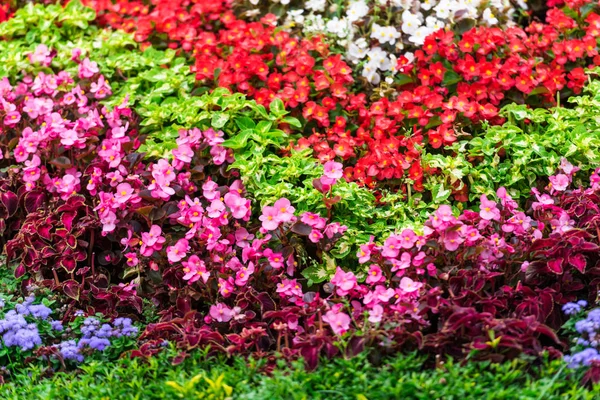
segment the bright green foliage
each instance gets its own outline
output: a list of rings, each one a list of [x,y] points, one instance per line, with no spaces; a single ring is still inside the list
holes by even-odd
[[[240,358],[207,358],[203,353],[195,352],[180,365],[173,366],[170,361],[177,352],[170,351],[144,361],[124,359],[111,363],[94,361],[84,364],[79,375],[59,373],[48,379],[43,379],[41,367],[32,367],[18,372],[9,383],[0,387],[0,399],[69,399],[73,400],[116,399],[234,399],[257,400],[351,399],[357,400],[402,399],[545,399],[593,399],[600,395],[600,386],[588,390],[580,384],[581,373],[570,372],[561,361],[546,362],[539,366],[532,366],[519,359],[505,364],[469,363],[463,366],[450,361],[437,370],[424,366],[424,358],[414,355],[398,355],[373,365],[364,353],[350,360],[338,359],[324,361],[317,371],[307,372],[300,361],[289,367],[281,365],[269,376],[260,372],[265,361],[245,361]]]
[[[573,107],[569,108],[538,109],[532,110],[523,105],[511,104],[503,108],[502,113],[508,120],[503,126],[488,126],[481,135],[467,141],[461,141],[453,145],[452,149],[457,153],[453,156],[426,155],[422,158],[425,164],[440,170],[442,176],[430,177],[426,187],[432,190],[446,187],[440,182],[451,183],[461,179],[470,185],[470,200],[477,198],[482,194],[494,194],[498,187],[504,186],[513,197],[523,199],[529,197],[530,187],[548,183],[546,177],[555,173],[562,157],[564,157],[584,171],[594,170],[600,163],[600,81],[592,80],[586,88],[587,95],[573,97],[569,100]]]

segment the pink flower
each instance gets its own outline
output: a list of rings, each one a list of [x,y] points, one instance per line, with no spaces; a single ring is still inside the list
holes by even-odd
[[[151,256],[154,251],[160,251],[162,247],[166,240],[165,238],[161,236],[162,232],[160,226],[156,225],[152,225],[150,231],[142,233],[140,253],[145,256]]]
[[[231,320],[233,316],[232,310],[225,305],[221,303],[217,303],[216,305],[212,305],[210,309],[210,316],[215,320],[219,322],[227,322]]]
[[[282,296],[289,297],[299,297],[301,298],[303,294],[301,288],[296,279],[283,279],[277,286],[276,292]]]
[[[278,269],[283,267],[284,265],[285,260],[283,257],[282,253],[277,253],[273,252],[270,248],[267,248],[263,253],[263,254],[268,260],[270,264],[274,269]]]
[[[382,252],[382,256],[386,258],[394,258],[398,256],[399,252],[402,247],[402,241],[400,236],[396,235],[391,235],[385,240]]]
[[[400,282],[399,287],[404,293],[412,293],[418,291],[423,285],[422,283],[416,282],[412,280],[413,279],[407,277],[403,277]]]
[[[368,318],[369,322],[374,323],[378,323],[382,320],[384,308],[380,305],[375,305],[372,310],[369,311],[369,316]]]
[[[417,236],[412,229],[404,229],[400,235],[400,246],[405,249],[411,249],[414,245],[417,239]]]
[[[249,261],[248,267],[243,267],[236,272],[235,283],[238,286],[245,286],[253,273],[255,269],[253,263]]]
[[[480,206],[480,217],[485,220],[491,221],[492,220],[500,220],[500,213],[495,202],[488,200],[486,195],[482,195],[480,198],[481,203]]]
[[[51,53],[48,47],[44,44],[39,44],[33,54],[29,54],[28,57],[31,63],[39,63],[45,66],[49,66],[52,60]]]
[[[188,285],[198,281],[201,277],[205,284],[210,277],[210,273],[206,269],[205,263],[196,255],[191,255],[187,261],[182,262],[184,274],[183,279],[188,281]]]
[[[168,259],[171,263],[175,263],[181,260],[186,257],[187,250],[189,252],[189,244],[188,240],[184,239],[180,239],[174,246],[167,247],[167,253]]]
[[[578,167],[573,166],[566,158],[562,158],[561,161],[560,167],[564,173],[570,176],[573,176],[576,172],[580,170],[580,168]]]
[[[94,94],[96,99],[102,99],[106,97],[111,95],[112,93],[111,89],[109,85],[105,80],[104,76],[100,75],[97,82],[92,82],[90,88],[90,92]]]
[[[326,223],[326,219],[317,214],[309,212],[305,212],[302,216],[301,218],[301,222],[314,228],[318,229],[322,229],[325,227]]]
[[[174,166],[179,169],[183,168],[184,165],[190,163],[194,154],[194,152],[190,146],[186,144],[179,144],[178,148],[171,150],[174,157]]]
[[[385,277],[383,276],[381,268],[377,265],[376,264],[372,264],[369,270],[368,275],[366,279],[366,283],[369,284],[373,284],[380,283],[385,281]]]
[[[21,119],[21,114],[17,111],[12,111],[7,113],[4,119],[4,124],[8,126],[12,126],[17,124]]]
[[[333,331],[337,335],[341,335],[348,331],[351,320],[349,316],[345,313],[341,312],[328,311],[322,318],[323,321],[329,324]]]
[[[263,209],[262,214],[259,218],[260,221],[262,221],[262,226],[265,230],[270,231],[277,229],[279,226],[279,214],[278,210],[274,207],[270,206],[265,206]]]
[[[277,210],[278,214],[277,218],[280,223],[290,222],[294,218],[294,214],[295,208],[291,206],[291,204],[289,200],[285,198],[281,198],[275,202],[273,207]]]
[[[314,243],[318,243],[324,236],[323,236],[322,232],[316,229],[312,229],[312,230],[308,237],[310,241]]]
[[[549,183],[551,195],[552,194],[553,194],[557,191],[565,191],[569,185],[570,183],[570,177],[564,174],[558,174],[555,176],[549,176],[550,184]]]
[[[224,199],[225,205],[230,208],[232,216],[237,219],[243,219],[247,217],[250,210],[250,201],[243,198],[236,192],[232,192],[225,194]]]
[[[446,250],[451,251],[456,251],[460,245],[465,241],[460,235],[458,231],[454,229],[455,230],[447,230],[443,236],[443,242]]]
[[[139,260],[136,253],[132,252],[128,252],[130,253],[126,253],[125,256],[127,261],[127,265],[132,267],[137,265],[139,262]]]
[[[126,183],[120,183],[116,188],[115,201],[119,204],[124,204],[128,202],[132,198],[134,191],[130,184]]]
[[[340,179],[343,175],[343,164],[333,161],[329,161],[324,164],[324,175],[325,176],[321,177],[321,182],[326,185],[332,185],[336,183],[338,179]]]
[[[78,73],[80,78],[90,78],[92,77],[99,72],[99,69],[97,63],[95,62],[90,61],[90,59],[86,57],[83,61],[79,66],[79,68]]]
[[[337,267],[336,272],[334,276],[331,280],[331,283],[337,287],[337,295],[344,296],[354,288],[357,286],[357,282],[356,277],[352,272],[345,272],[339,267]]]
[[[236,230],[235,234],[236,244],[238,247],[243,248],[248,247],[249,243],[253,238],[254,240],[254,235],[250,234],[245,228],[240,228]]]
[[[234,290],[234,281],[233,277],[230,276],[227,280],[220,278],[218,278],[218,282],[219,292],[222,296],[227,297],[231,296]]]
[[[334,222],[327,225],[324,231],[325,236],[326,236],[330,239],[331,239],[337,234],[342,234],[347,230],[347,226],[341,225],[337,222]]]

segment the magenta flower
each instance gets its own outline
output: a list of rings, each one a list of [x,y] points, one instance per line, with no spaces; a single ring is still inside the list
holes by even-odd
[[[215,320],[219,322],[227,322],[231,320],[233,315],[232,310],[222,303],[217,303],[216,305],[212,305],[210,309],[210,316]]]
[[[254,272],[255,268],[253,263],[249,262],[247,267],[243,267],[236,272],[235,283],[236,285],[241,287],[246,285],[249,279]]]
[[[247,218],[250,210],[250,201],[241,197],[237,192],[232,192],[225,194],[224,199],[225,204],[231,210],[231,214],[234,218],[238,219],[242,219]]]
[[[303,294],[301,288],[296,279],[283,279],[277,286],[276,292],[280,294],[281,296],[290,297],[296,296],[301,298]]]
[[[314,243],[318,243],[324,236],[321,231],[320,231],[316,229],[312,229],[312,230],[308,237],[310,241]]]
[[[167,247],[167,255],[168,259],[171,263],[175,263],[181,260],[186,257],[186,255],[189,250],[189,244],[188,240],[184,239],[179,239],[174,246]]]
[[[236,245],[241,248],[245,248],[249,246],[249,240],[250,242],[253,238],[254,240],[254,235],[250,234],[245,228],[238,228],[235,233]]]
[[[402,240],[400,236],[396,235],[391,235],[385,240],[382,251],[382,256],[386,258],[394,258],[398,256],[399,252],[402,247]]]
[[[461,236],[458,231],[454,229],[455,230],[447,230],[443,236],[443,241],[445,249],[449,251],[456,251],[460,245],[465,241]]]
[[[142,238],[140,242],[141,246],[140,250],[140,254],[148,257],[152,255],[154,251],[160,251],[162,247],[166,240],[165,238],[161,236],[162,232],[160,226],[156,225],[152,225],[150,231],[142,233]]]
[[[349,316],[345,313],[341,312],[328,311],[322,318],[323,321],[329,324],[333,331],[337,335],[341,335],[348,331],[350,324],[351,320]]]
[[[500,213],[495,202],[488,200],[486,195],[482,195],[480,198],[481,203],[480,206],[480,212],[479,214],[482,219],[490,221],[493,220],[500,220]]]
[[[224,297],[230,297],[234,290],[234,281],[233,277],[230,276],[227,280],[220,278],[218,278],[218,283],[219,293]]]
[[[417,239],[417,235],[415,233],[412,229],[404,229],[400,235],[400,246],[405,249],[411,249],[414,245]]]
[[[289,200],[285,198],[281,198],[275,202],[273,207],[277,210],[278,214],[277,218],[279,223],[283,223],[290,222],[294,218],[294,214],[295,208],[291,206],[291,204]]]
[[[352,272],[345,272],[339,267],[337,267],[336,272],[334,276],[331,280],[331,283],[337,287],[337,295],[344,296],[357,286],[357,282],[356,277]]]
[[[97,82],[92,82],[90,88],[90,92],[94,94],[96,99],[102,99],[112,94],[111,88],[105,80],[104,76],[100,75]]]
[[[17,111],[12,111],[8,113],[7,113],[4,119],[4,124],[8,126],[12,126],[17,124],[21,119],[21,114]]]
[[[309,212],[305,212],[302,216],[301,218],[301,222],[312,227],[317,229],[321,229],[325,228],[326,223],[326,219],[317,214]]]
[[[80,78],[90,78],[92,77],[99,72],[99,69],[97,63],[95,62],[90,61],[90,59],[86,57],[80,65],[79,64],[78,74]]]
[[[119,204],[124,204],[128,202],[132,198],[134,191],[130,184],[126,183],[120,183],[116,188],[116,193],[114,197],[116,202]]]
[[[385,277],[383,276],[381,268],[377,265],[373,263],[370,267],[366,280],[367,285],[368,284],[373,284],[380,283],[385,281]]]
[[[275,207],[271,206],[265,206],[263,209],[262,214],[259,218],[260,221],[262,221],[262,227],[267,231],[271,231],[277,229],[279,226],[279,211]]]
[[[129,252],[125,254],[127,265],[132,267],[137,265],[139,262],[139,260],[136,253],[134,252]]]
[[[549,177],[550,184],[549,185],[551,194],[553,194],[558,191],[565,191],[569,185],[570,183],[570,177],[564,174],[557,174],[557,175]]]
[[[188,284],[192,284],[200,279],[202,279],[205,284],[208,281],[210,274],[206,269],[205,263],[196,255],[191,255],[187,261],[182,261],[183,271],[185,274],[183,277],[184,280],[188,281]]]
[[[285,260],[282,254],[273,252],[270,248],[267,248],[263,253],[263,255],[268,258],[269,264],[275,269],[283,268]]]

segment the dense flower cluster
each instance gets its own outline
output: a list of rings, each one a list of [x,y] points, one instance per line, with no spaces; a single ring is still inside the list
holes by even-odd
[[[62,331],[62,325],[60,321],[49,320],[52,310],[43,304],[34,304],[35,298],[31,296],[25,299],[22,303],[16,304],[15,308],[4,313],[4,317],[0,321],[0,333],[2,336],[4,346],[9,347],[18,347],[23,351],[28,351],[42,344],[42,339],[38,327],[38,323],[44,321],[50,324],[52,328],[57,331]]]
[[[102,352],[111,345],[111,338],[130,337],[137,335],[139,329],[132,325],[131,319],[127,318],[118,318],[113,321],[112,325],[107,323],[102,324],[96,317],[89,317],[84,320],[80,329],[82,336],[77,340],[72,339],[64,341],[53,346],[58,349],[60,356],[65,360],[69,360],[81,362],[85,359],[84,355],[98,351]]]

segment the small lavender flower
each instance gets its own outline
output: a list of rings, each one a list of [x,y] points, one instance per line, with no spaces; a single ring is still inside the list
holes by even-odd
[[[107,338],[91,337],[89,341],[88,346],[93,349],[100,351],[104,351],[106,348],[110,346],[110,342]]]
[[[600,355],[596,349],[588,348],[581,351],[570,356],[565,356],[565,361],[568,362],[568,368],[578,368],[582,366],[589,366],[593,360],[600,360]]]
[[[578,313],[582,310],[582,306],[581,306],[577,303],[569,302],[564,305],[563,304],[562,311],[567,315],[573,315]]]
[[[128,336],[130,337],[136,335],[138,332],[138,328],[132,325],[132,322],[130,318],[117,318],[112,324],[116,327],[112,335],[116,337]]]
[[[69,340],[60,343],[56,346],[59,350],[60,353],[65,360],[71,360],[81,362],[84,360],[84,356],[80,352],[78,345],[75,340]]]
[[[74,314],[77,317],[86,315],[84,314],[86,313],[82,310],[76,310]]]
[[[113,336],[113,329],[111,325],[107,324],[103,324],[95,333],[95,336],[99,338],[109,338]]]
[[[81,334],[82,332],[84,338],[89,338],[95,334],[98,329],[100,325],[100,321],[94,317],[89,317],[84,320],[83,325],[81,328]]]
[[[38,304],[40,305],[32,305],[28,306],[29,314],[35,318],[42,319],[47,319],[50,315],[52,312],[52,310],[46,306],[42,304]]]
[[[50,322],[53,330],[57,331],[61,331],[63,330],[63,326],[61,321],[57,321],[53,320]]]

